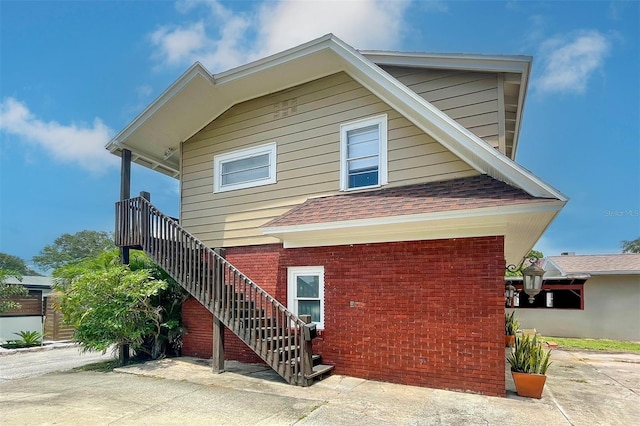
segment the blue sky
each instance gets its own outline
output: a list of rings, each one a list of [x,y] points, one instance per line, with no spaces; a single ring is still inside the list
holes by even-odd
[[[357,49],[533,55],[534,59],[517,161],[570,197],[570,201],[535,247],[552,256],[566,250],[581,253],[619,253],[621,240],[640,237],[640,2],[563,2],[363,1],[321,2],[308,1],[86,1],[0,1],[0,252],[15,254],[28,262],[60,234],[84,230],[113,230],[114,204],[119,195],[119,161],[102,147],[197,59],[212,72],[219,72],[332,32]],[[178,214],[178,181],[134,165],[132,173],[132,192],[149,191],[155,204],[168,215]]]

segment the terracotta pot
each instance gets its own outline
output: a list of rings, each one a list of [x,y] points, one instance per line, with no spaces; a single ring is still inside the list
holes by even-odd
[[[505,347],[511,347],[515,345],[515,335],[505,335]]]
[[[516,389],[519,396],[541,399],[543,390],[546,379],[546,375],[512,372],[512,376],[515,383]]]

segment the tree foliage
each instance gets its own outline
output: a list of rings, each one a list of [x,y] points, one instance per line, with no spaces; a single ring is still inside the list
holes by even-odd
[[[0,270],[12,271],[21,275],[42,275],[29,268],[24,261],[20,258],[16,256],[4,253],[0,253]]]
[[[97,257],[104,252],[115,249],[112,235],[109,232],[84,230],[73,234],[64,234],[60,236],[50,245],[44,247],[38,256],[34,256],[33,261],[40,268],[44,270],[56,269],[81,260]]]
[[[528,252],[527,256],[523,260],[522,264],[518,268],[514,270],[507,269],[505,272],[505,277],[522,277],[522,270],[531,265],[530,259],[537,258],[536,262],[544,257],[543,253],[541,251],[533,250],[533,249]]]
[[[128,344],[135,348],[142,344],[144,335],[153,332],[154,324],[160,321],[160,308],[151,305],[150,298],[166,287],[166,282],[150,278],[150,272],[143,270],[132,272],[125,266],[117,266],[101,271],[90,271],[83,274],[76,279],[62,298],[60,305],[65,321],[75,326],[74,337],[86,350],[105,350],[113,344],[122,345]]]
[[[0,269],[0,313],[2,313],[14,309],[18,309],[22,306],[18,302],[12,299],[28,296],[28,290],[21,285],[7,284],[6,281],[11,275],[20,279],[20,275],[15,272],[2,269]]]
[[[181,346],[181,337],[184,331],[181,322],[181,304],[186,298],[186,292],[146,256],[142,252],[132,251],[130,265],[119,265],[117,249],[97,256],[64,266],[53,271],[57,288],[64,292],[59,305],[66,322],[74,326],[74,339],[78,341],[85,350],[104,350],[114,344],[119,346],[130,345],[137,353],[145,358],[155,359],[166,355],[177,354]]]
[[[640,253],[640,237],[639,237],[634,240],[623,240],[622,243],[622,253]]]

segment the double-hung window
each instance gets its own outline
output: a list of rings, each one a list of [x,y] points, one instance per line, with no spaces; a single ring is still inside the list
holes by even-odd
[[[324,268],[320,266],[313,267],[288,267],[288,307],[295,315],[310,315],[312,322],[316,323],[318,329],[324,329]]]
[[[341,190],[348,190],[380,186],[387,183],[387,114],[348,123],[341,125]]]
[[[265,145],[239,150],[227,153],[214,156],[214,192],[221,192],[269,184],[276,182],[276,142],[265,144]]]

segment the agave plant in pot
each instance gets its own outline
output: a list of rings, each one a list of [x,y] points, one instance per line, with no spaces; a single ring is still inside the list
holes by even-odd
[[[524,336],[515,338],[515,345],[507,359],[511,367],[512,377],[513,377],[518,395],[540,399],[546,380],[546,372],[550,364],[550,350],[545,350],[535,336]]]
[[[519,320],[515,315],[515,310],[510,313],[505,313],[505,347],[512,347],[515,343],[515,337],[516,333],[520,326]]]

